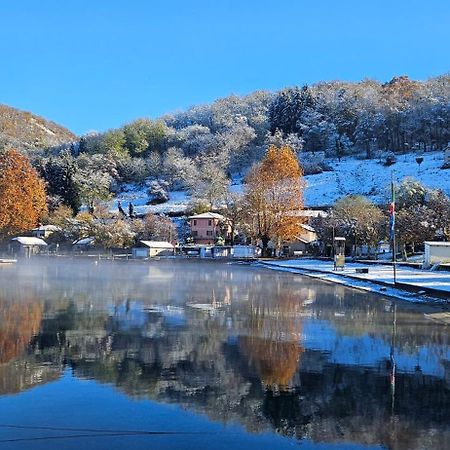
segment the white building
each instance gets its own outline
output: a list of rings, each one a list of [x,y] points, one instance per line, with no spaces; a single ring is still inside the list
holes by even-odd
[[[34,237],[46,239],[47,238],[53,233],[61,231],[61,228],[57,226],[53,225],[42,225],[32,230],[32,233]]]
[[[236,245],[232,247],[232,256],[235,258],[255,258],[260,256],[260,250],[258,247],[250,245]]]
[[[47,243],[43,240],[39,238],[33,237],[18,237],[11,239],[11,244],[13,252],[26,257],[30,257],[31,255],[36,254],[40,252],[47,247]]]
[[[425,248],[424,263],[424,268],[429,268],[435,264],[439,264],[450,263],[450,242],[424,241]]]
[[[169,242],[161,241],[147,241],[141,240],[138,245],[132,248],[132,254],[133,258],[139,259],[143,259],[155,257],[160,256],[173,256],[175,253],[175,249],[174,245]]]

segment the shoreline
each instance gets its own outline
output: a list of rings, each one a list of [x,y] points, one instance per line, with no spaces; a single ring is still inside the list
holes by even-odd
[[[397,299],[410,304],[423,305],[438,307],[443,310],[449,311],[449,303],[448,298],[441,298],[435,297],[425,294],[421,294],[396,287],[391,284],[380,281],[368,280],[357,278],[338,272],[331,273],[327,271],[308,268],[282,265],[282,262],[257,261],[252,265],[256,267],[262,267],[273,270],[297,274],[326,282],[337,284],[367,292],[383,296]]]

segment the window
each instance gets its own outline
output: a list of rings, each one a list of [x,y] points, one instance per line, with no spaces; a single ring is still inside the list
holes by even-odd
[[[197,224],[197,220],[194,219],[193,221],[193,225],[196,226]]]
[[[208,226],[212,226],[212,220],[208,220]]]
[[[208,229],[206,233],[208,237],[209,236],[212,236],[213,235],[213,231],[209,230]]]
[[[198,231],[193,231],[192,233],[193,237],[197,237],[198,235]]]

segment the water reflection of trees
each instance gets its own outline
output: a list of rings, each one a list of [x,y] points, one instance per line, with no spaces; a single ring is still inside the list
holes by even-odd
[[[301,341],[305,317],[313,317],[330,323],[340,336],[359,336],[372,333],[390,342],[392,327],[389,302],[374,301],[355,291],[336,292],[333,286],[315,284],[309,280],[276,274],[270,278],[270,283],[261,283],[261,272],[221,270],[219,266],[215,271],[202,275],[203,286],[195,284],[195,270],[189,271],[185,286],[173,286],[163,295],[164,282],[142,281],[120,285],[115,280],[110,288],[102,282],[96,286],[95,295],[89,295],[88,284],[61,286],[59,299],[55,297],[45,304],[45,314],[36,338],[32,338],[27,351],[0,366],[0,392],[16,392],[36,382],[51,380],[65,367],[71,367],[75,376],[110,384],[130,396],[175,403],[208,415],[212,420],[237,421],[250,430],[277,430],[282,434],[324,442],[353,442],[382,445],[392,449],[442,448],[449,436],[450,392],[445,379],[416,372],[397,374],[394,404],[391,394],[389,356],[376,367],[370,368],[333,363],[326,352],[301,348]],[[448,336],[441,326],[427,322],[411,311],[399,311],[397,346],[426,345],[429,352],[447,342]],[[215,299],[224,305],[213,314],[186,309],[181,320],[175,320],[170,310],[148,312],[149,304],[179,304],[192,300],[206,303]],[[34,334],[34,328],[26,325],[23,333]],[[23,380],[11,386],[7,380]],[[5,319],[12,313],[6,308]]]
[[[297,370],[302,349],[300,345],[301,329],[300,315],[301,305],[299,297],[291,290],[279,290],[277,297],[269,297],[255,298],[251,294],[251,300],[249,304],[248,319],[246,334],[242,334],[239,338],[239,348],[243,355],[247,358],[249,366],[254,368],[264,385],[277,389],[284,389],[288,387]]]
[[[56,379],[61,371],[52,367],[45,367],[36,362],[34,358],[27,353],[30,344],[40,328],[43,312],[43,305],[35,299],[23,300],[17,303],[10,302],[2,299],[0,303],[0,394],[13,393],[19,392],[30,387]]]
[[[0,364],[6,363],[15,358],[23,353],[32,338],[39,329],[42,317],[43,307],[41,303],[32,300],[16,303],[0,300]]]

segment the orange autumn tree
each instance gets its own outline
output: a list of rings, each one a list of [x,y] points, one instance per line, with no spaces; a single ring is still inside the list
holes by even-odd
[[[256,239],[260,239],[263,245],[263,256],[267,256],[267,249],[270,239],[280,248],[282,241],[295,239],[301,232],[302,217],[299,213],[303,208],[303,172],[293,151],[289,146],[276,147],[272,145],[268,150],[263,160],[252,167],[246,179],[245,194],[247,213],[247,223],[251,236]]]
[[[46,199],[45,186],[43,180],[39,178],[36,172],[31,166],[29,160],[18,152],[14,150],[7,150],[0,153],[0,235],[5,236],[9,235],[35,227],[46,210]]]

